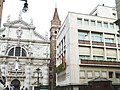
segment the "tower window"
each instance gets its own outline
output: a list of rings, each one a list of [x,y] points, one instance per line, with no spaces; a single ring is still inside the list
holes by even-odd
[[[57,31],[55,31],[55,34],[57,34]]]
[[[11,56],[27,56],[27,54],[25,50],[23,48],[19,47],[13,47],[13,48],[9,50],[8,55]]]
[[[5,37],[5,35],[2,35],[2,37]]]

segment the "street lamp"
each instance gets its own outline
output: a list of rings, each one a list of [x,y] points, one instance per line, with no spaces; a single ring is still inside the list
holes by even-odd
[[[22,10],[23,12],[27,12],[28,10],[28,5],[27,0],[22,0],[20,1],[25,1],[24,6]]]
[[[40,78],[42,78],[42,73],[41,69],[37,68],[36,70],[38,75],[37,80],[37,84],[39,87],[39,75],[40,73]]]

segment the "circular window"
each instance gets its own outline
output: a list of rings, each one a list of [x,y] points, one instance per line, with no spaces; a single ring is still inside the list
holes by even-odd
[[[57,31],[55,31],[55,34],[57,34]]]

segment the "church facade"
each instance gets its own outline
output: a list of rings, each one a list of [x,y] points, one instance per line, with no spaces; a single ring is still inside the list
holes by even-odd
[[[32,19],[30,23],[28,23],[23,20],[22,19],[21,15],[20,13],[18,20],[12,21],[8,20],[10,19],[8,18],[7,22],[3,24],[4,27],[0,29],[0,63],[1,75],[4,76],[5,76],[6,80],[6,82],[5,80],[6,85],[14,84],[15,86],[20,88],[24,86],[24,87],[29,89],[30,90],[35,86],[39,85],[44,86],[48,86],[48,78],[49,72],[48,74],[49,68],[49,62],[50,58],[49,56],[50,50],[49,52],[50,44],[50,43],[46,35],[46,37],[41,36],[40,34],[35,31],[35,26],[34,28],[33,23]]]

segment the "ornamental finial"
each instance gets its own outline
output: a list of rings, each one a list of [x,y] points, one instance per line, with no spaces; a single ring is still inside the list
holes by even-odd
[[[22,12],[20,10],[19,15],[19,20],[22,20]]]
[[[7,22],[10,22],[10,15],[8,15],[7,18]]]
[[[33,25],[33,19],[31,17],[30,21],[30,25]]]

